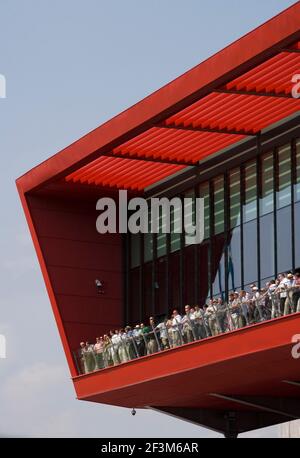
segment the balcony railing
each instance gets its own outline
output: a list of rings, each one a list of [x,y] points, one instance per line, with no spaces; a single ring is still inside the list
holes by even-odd
[[[261,294],[255,298],[249,298],[233,293],[232,300],[227,303],[213,302],[203,309],[196,306],[189,309],[183,317],[177,315],[158,323],[151,317],[149,326],[137,325],[132,329],[128,327],[123,330],[112,332],[97,339],[96,344],[91,344],[87,342],[81,342],[81,348],[73,352],[79,374],[85,374],[121,364],[139,358],[219,335],[286,315],[300,312],[300,288],[291,287],[286,290],[287,296],[283,302],[277,289],[268,294]]]

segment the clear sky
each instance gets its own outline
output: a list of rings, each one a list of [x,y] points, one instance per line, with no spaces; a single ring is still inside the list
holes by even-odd
[[[46,292],[15,187],[14,180],[29,169],[89,131],[235,40],[295,2],[290,0],[150,0],[0,0],[0,73],[5,75],[7,83],[7,99],[0,99],[0,143],[1,165],[0,196],[1,201],[0,232],[0,332],[7,338],[7,360],[0,359],[0,435],[35,436],[132,437],[209,437],[218,435],[192,425],[149,411],[138,412],[133,418],[129,410],[76,401],[75,395]],[[247,435],[277,436],[277,427]]]

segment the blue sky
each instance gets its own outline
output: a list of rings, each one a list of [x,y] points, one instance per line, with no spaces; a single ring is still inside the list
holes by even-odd
[[[199,0],[122,0],[62,0],[0,0],[0,74],[4,74],[7,82],[7,99],[0,99],[0,143],[1,165],[0,195],[1,203],[0,234],[0,334],[5,334],[7,341],[7,360],[0,359],[0,435],[34,436],[107,437],[212,437],[217,435],[197,427],[150,411],[140,412],[133,418],[128,410],[77,401],[71,382],[40,271],[26,225],[16,190],[14,180],[29,169],[89,131],[243,35],[295,2],[286,0],[211,0],[207,2]],[[273,437],[277,435],[277,428],[270,428],[247,436],[261,435]]]

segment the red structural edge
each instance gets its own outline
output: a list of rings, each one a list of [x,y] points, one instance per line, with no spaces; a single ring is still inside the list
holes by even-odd
[[[70,370],[71,375],[73,376],[77,375],[77,371],[74,362],[67,339],[64,329],[63,323],[58,308],[55,296],[46,266],[45,261],[43,256],[38,238],[31,215],[27,203],[26,198],[20,185],[17,182],[17,185],[22,205],[30,232],[38,259],[50,301],[62,343],[67,360]]]

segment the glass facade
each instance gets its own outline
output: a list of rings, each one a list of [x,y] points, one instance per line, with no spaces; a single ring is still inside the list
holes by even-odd
[[[224,169],[221,174],[222,163],[218,168],[219,172],[210,178],[185,191],[177,197],[183,198],[188,197],[194,199],[177,212],[171,208],[171,234],[163,234],[161,221],[161,232],[156,235],[143,234],[131,236],[129,285],[139,284],[129,296],[132,301],[128,309],[140,307],[140,317],[145,313],[168,314],[173,307],[182,309],[185,304],[204,304],[209,297],[222,296],[225,300],[231,291],[247,287],[254,282],[261,285],[283,272],[300,268],[300,240],[297,229],[300,225],[300,140],[292,140],[290,143],[267,151],[232,168]],[[174,229],[177,221],[185,213],[188,217],[187,230],[195,223],[195,197],[204,198],[204,241],[198,245],[191,245],[188,234],[175,233]],[[141,286],[150,290],[142,293]],[[132,299],[133,295],[139,295],[139,299]]]

